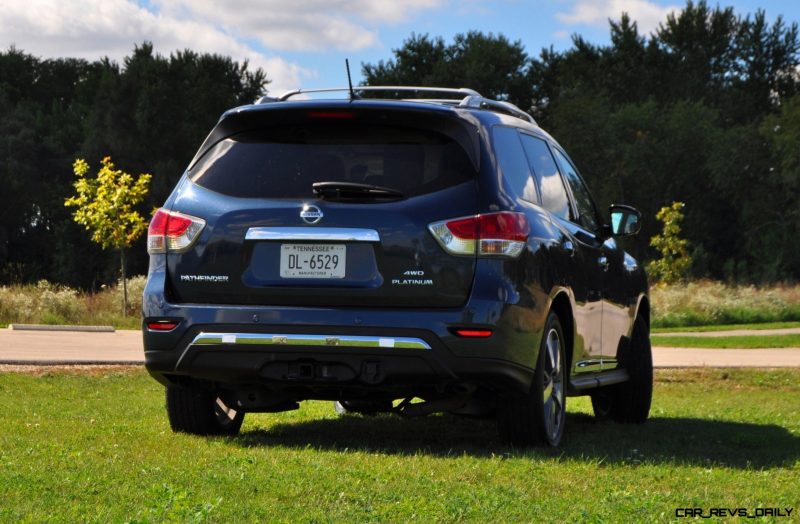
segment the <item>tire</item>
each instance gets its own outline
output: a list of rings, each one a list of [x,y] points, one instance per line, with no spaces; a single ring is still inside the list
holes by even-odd
[[[620,366],[627,370],[629,375],[629,381],[613,386],[610,391],[611,401],[609,413],[611,419],[619,423],[644,423],[648,418],[652,400],[653,378],[652,353],[647,323],[639,316],[635,322],[633,334],[629,345],[619,356]]]
[[[516,446],[542,445],[557,447],[560,443],[563,435],[566,416],[566,363],[563,331],[558,316],[552,311],[546,321],[531,388],[528,394],[503,398],[498,402],[497,411],[498,430],[502,439]]]
[[[228,408],[220,398],[210,391],[204,389],[175,386],[166,386],[166,407],[171,428],[174,432],[178,432],[199,435],[226,435],[231,436],[239,433],[244,417],[244,413]]]

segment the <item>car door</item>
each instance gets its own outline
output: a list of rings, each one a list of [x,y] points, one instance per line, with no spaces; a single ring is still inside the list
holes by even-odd
[[[574,294],[576,334],[573,366],[576,373],[601,370],[602,361],[602,298],[603,272],[596,262],[602,253],[602,243],[597,235],[582,224],[570,195],[569,188],[561,174],[550,148],[544,139],[522,132],[520,136],[538,186],[542,205],[553,216],[557,226],[565,235],[561,246],[570,253],[571,272],[566,283],[572,290]]]
[[[579,215],[579,222],[588,230],[592,232],[595,261],[595,269],[601,282],[598,299],[602,305],[601,339],[602,369],[616,368],[616,357],[622,338],[627,335],[630,324],[627,301],[625,298],[623,277],[624,253],[617,245],[613,238],[607,238],[603,231],[603,222],[588,188],[569,157],[560,149],[554,148],[555,155],[562,173],[567,181],[573,198],[573,202]]]

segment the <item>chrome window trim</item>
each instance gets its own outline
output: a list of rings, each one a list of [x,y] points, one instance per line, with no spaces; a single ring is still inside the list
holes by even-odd
[[[290,241],[332,241],[355,242],[380,242],[380,236],[375,229],[320,227],[251,227],[246,231],[245,240],[267,240]]]
[[[431,346],[422,339],[411,337],[381,336],[359,336],[351,335],[315,334],[258,333],[239,333],[201,332],[192,341],[191,345],[237,345],[310,346],[316,347],[325,346],[332,346],[391,349],[415,349],[430,350]]]

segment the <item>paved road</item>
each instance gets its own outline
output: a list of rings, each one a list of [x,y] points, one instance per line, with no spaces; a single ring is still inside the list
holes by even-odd
[[[123,330],[110,333],[103,333],[40,331],[18,331],[7,329],[0,329],[0,363],[9,364],[20,364],[24,363],[39,364],[73,363],[78,364],[123,364],[128,363],[135,364],[142,363],[144,358],[141,331]]]
[[[96,333],[19,331],[0,329],[0,364],[139,364],[143,362],[142,336],[140,331],[118,331],[114,333]],[[654,347],[654,367],[800,367],[800,348],[774,349],[714,349]]]

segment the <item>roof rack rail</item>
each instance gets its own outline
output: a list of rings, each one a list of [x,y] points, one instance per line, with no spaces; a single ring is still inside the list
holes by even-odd
[[[416,92],[434,92],[465,96],[481,96],[475,90],[464,88],[446,88],[415,86],[354,86],[353,90],[362,92],[371,91],[393,91]],[[327,92],[350,92],[349,88],[333,88],[311,89],[307,90],[299,89],[288,91],[277,97],[277,101],[285,101],[292,97],[303,94]]]
[[[420,102],[425,102],[451,104],[464,108],[484,109],[502,113],[522,119],[538,126],[534,118],[528,113],[522,110],[515,105],[505,101],[499,101],[486,98],[473,89],[465,88],[455,88],[412,86],[357,86],[352,89],[358,92],[381,92],[436,93],[458,95],[464,98],[435,99],[401,98],[401,100]],[[277,97],[263,96],[255,103],[260,104],[286,101],[293,97],[306,94],[316,93],[351,92],[349,87],[342,88],[300,89],[288,91]]]
[[[493,100],[485,98],[481,96],[466,96],[459,104],[460,107],[465,107],[483,109],[488,109],[494,111],[499,112],[525,120],[535,125],[538,125],[534,118],[529,114],[510,102]]]

